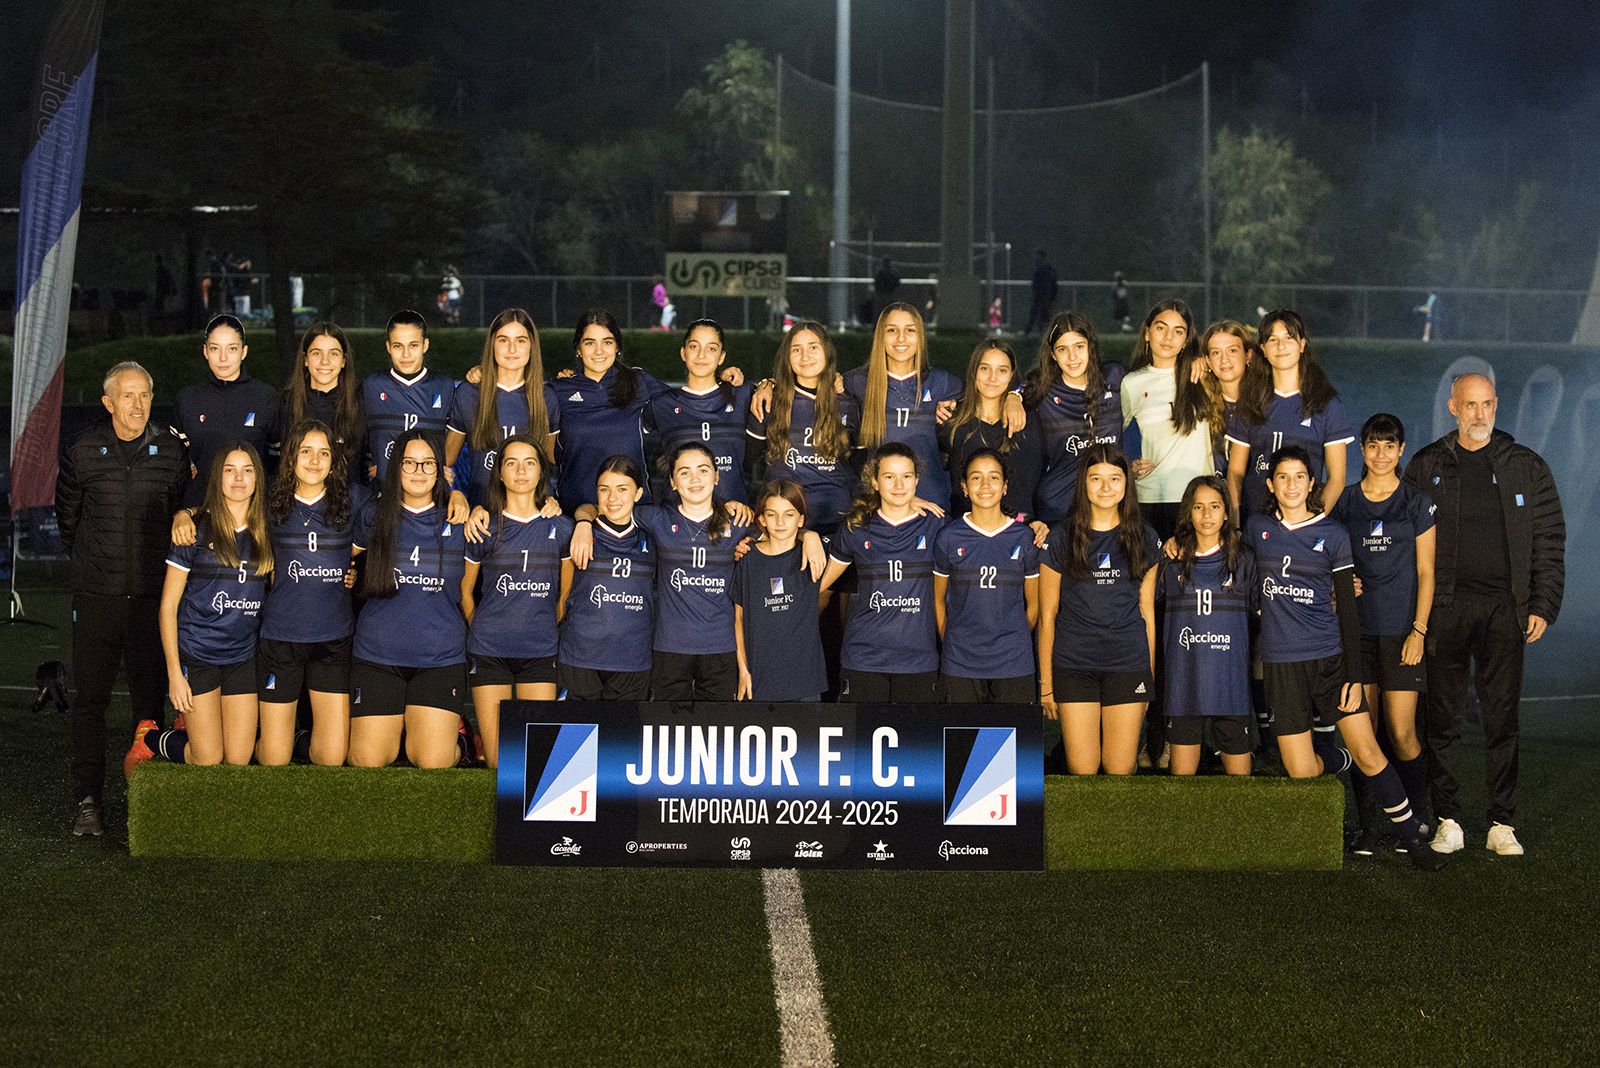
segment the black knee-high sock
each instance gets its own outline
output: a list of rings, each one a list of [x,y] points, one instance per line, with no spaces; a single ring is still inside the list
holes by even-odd
[[[1378,818],[1377,800],[1371,781],[1357,771],[1353,771],[1350,780],[1354,796],[1354,802],[1361,829],[1366,832],[1383,832],[1388,830],[1387,820]]]
[[[1387,764],[1376,775],[1368,777],[1381,810],[1405,842],[1416,844],[1424,839],[1420,822],[1415,815],[1401,779],[1392,765]]]
[[[311,734],[310,730],[296,730],[292,748],[292,758],[293,763],[305,764],[310,762],[310,754]]]
[[[1394,759],[1390,762],[1399,776],[1408,797],[1412,802],[1414,809],[1421,819],[1421,806],[1425,804],[1428,796],[1427,789],[1427,774],[1426,759],[1424,755],[1420,754],[1409,760]]]
[[[1336,728],[1314,728],[1312,734],[1313,749],[1323,762],[1325,774],[1336,775],[1350,769],[1352,765],[1352,759],[1348,750],[1339,744],[1339,737]]]
[[[168,729],[162,729],[158,731],[153,731],[146,735],[145,744],[155,755],[172,763],[185,763],[184,755],[188,739],[187,732]]]

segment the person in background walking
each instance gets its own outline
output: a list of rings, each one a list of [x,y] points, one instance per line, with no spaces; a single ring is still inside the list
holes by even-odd
[[[1426,300],[1414,309],[1417,313],[1424,315],[1423,331],[1421,341],[1430,342],[1433,338],[1437,300],[1437,292],[1430,289]]]
[[[653,286],[651,296],[651,302],[654,309],[654,329],[665,329],[665,320],[666,310],[670,302],[669,296],[661,276],[657,275],[653,277]]]
[[[1033,272],[1031,285],[1032,299],[1027,323],[1024,332],[1026,336],[1034,336],[1042,332],[1050,320],[1058,294],[1058,279],[1056,268],[1049,262],[1045,248],[1039,248],[1036,252],[1036,265]]]
[[[1111,293],[1112,299],[1112,319],[1118,324],[1120,332],[1132,332],[1129,299],[1129,290],[1123,273],[1117,270],[1113,276]]]

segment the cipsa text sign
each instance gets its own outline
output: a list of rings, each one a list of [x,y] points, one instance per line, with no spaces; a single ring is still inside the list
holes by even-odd
[[[694,704],[514,701],[503,704],[496,805],[496,857],[501,862],[549,865],[1039,870],[1043,865],[1043,766],[1037,706],[971,705]]]

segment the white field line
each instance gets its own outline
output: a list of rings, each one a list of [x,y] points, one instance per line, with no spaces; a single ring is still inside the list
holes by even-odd
[[[792,869],[767,869],[763,871],[764,904],[773,966],[773,980],[781,1034],[781,1062],[784,1068],[833,1068],[836,1064],[833,1038],[828,1024],[798,872]]]

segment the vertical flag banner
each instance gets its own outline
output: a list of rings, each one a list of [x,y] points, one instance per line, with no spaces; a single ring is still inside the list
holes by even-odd
[[[62,0],[41,54],[31,100],[32,130],[22,173],[15,315],[11,443],[11,511],[53,504],[57,470],[64,359],[88,129],[103,10],[103,0]]]

